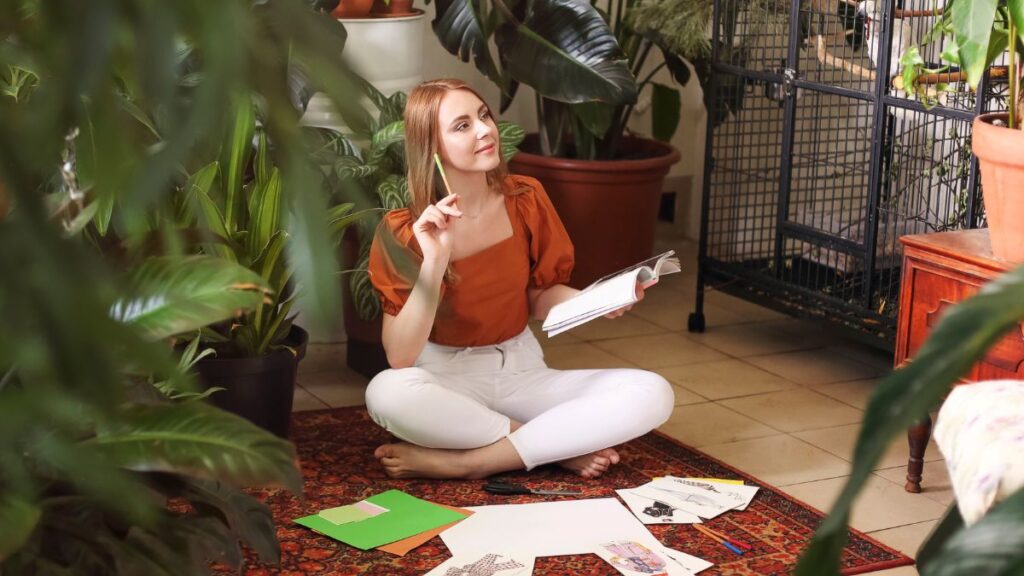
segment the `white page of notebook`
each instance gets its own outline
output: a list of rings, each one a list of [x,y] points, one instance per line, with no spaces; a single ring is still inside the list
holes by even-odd
[[[548,330],[552,327],[582,317],[599,310],[611,311],[633,303],[635,299],[636,281],[639,269],[631,273],[608,280],[552,308],[544,322],[544,329]]]
[[[481,550],[530,555],[537,557],[591,553],[597,544],[615,540],[634,540],[660,551],[662,544],[615,498],[592,499],[469,507],[475,513],[441,533],[442,540],[452,553],[456,555]]]

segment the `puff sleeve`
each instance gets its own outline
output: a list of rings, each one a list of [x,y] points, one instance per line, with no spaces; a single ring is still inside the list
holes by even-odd
[[[531,267],[529,285],[535,288],[547,288],[554,285],[568,283],[574,264],[574,249],[570,239],[549,198],[540,182],[533,178],[518,175],[513,177],[515,183],[522,191],[517,197],[519,211],[529,234],[529,254]]]
[[[386,214],[377,228],[370,249],[368,267],[370,280],[379,297],[383,311],[391,315],[397,315],[408,299],[416,282],[422,262],[422,257],[411,228],[412,223],[409,209],[398,209]]]

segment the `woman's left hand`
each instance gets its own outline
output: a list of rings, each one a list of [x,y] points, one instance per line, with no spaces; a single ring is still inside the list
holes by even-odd
[[[632,309],[633,305],[632,304],[613,311],[605,315],[604,317],[610,319],[618,318]],[[643,286],[638,281],[635,287],[636,295],[636,302],[643,300],[645,291]]]

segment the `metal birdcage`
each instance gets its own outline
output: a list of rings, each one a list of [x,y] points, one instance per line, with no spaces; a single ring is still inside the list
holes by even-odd
[[[907,0],[890,3],[865,0],[716,0],[713,19],[712,76],[705,97],[708,114],[696,308],[689,321],[690,331],[704,330],[703,300],[706,286],[798,316],[820,318],[839,324],[883,347],[891,347],[895,336],[902,253],[898,238],[904,235],[984,226],[978,166],[970,151],[971,122],[976,114],[1005,107],[1005,85],[994,67],[974,93],[955,69],[921,77],[914,87],[903,86],[899,54],[914,44],[928,67],[939,67],[942,38],[923,44],[942,7],[943,0]]]

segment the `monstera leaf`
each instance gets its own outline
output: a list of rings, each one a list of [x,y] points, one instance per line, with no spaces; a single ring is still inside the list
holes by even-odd
[[[590,3],[573,0],[537,0],[529,4],[522,2],[510,8],[503,0],[450,0],[437,2],[437,16],[433,23],[434,32],[448,51],[466,61],[472,58],[478,69],[501,88],[504,95],[511,98],[516,81],[531,86],[544,97],[568,103],[599,101],[615,104],[635,103],[637,93],[636,82],[613,34],[599,12]],[[490,53],[492,40],[497,50],[500,67]]]

